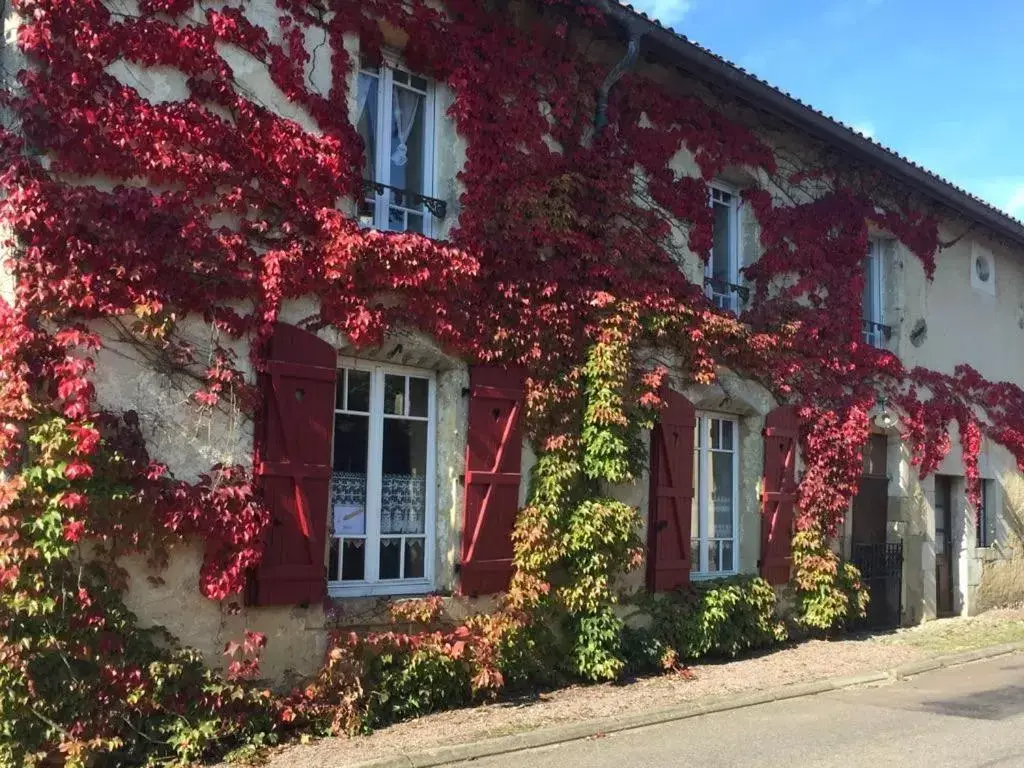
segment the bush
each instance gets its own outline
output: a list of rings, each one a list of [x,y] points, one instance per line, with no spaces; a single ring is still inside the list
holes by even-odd
[[[671,594],[647,596],[641,603],[651,618],[650,627],[644,630],[632,630],[624,635],[624,648],[630,655],[630,667],[636,670],[664,668],[673,657],[681,661],[692,661],[706,657],[734,657],[746,651],[771,646],[786,640],[785,627],[775,614],[776,598],[773,588],[760,577],[740,576],[698,583]]]
[[[801,629],[824,633],[845,628],[865,616],[868,603],[868,594],[860,579],[860,574],[856,567],[849,563],[843,562],[829,546],[819,530],[800,531],[793,540],[794,582],[796,597],[796,623]]]
[[[400,720],[418,717],[432,712],[464,705],[471,700],[470,676],[466,665],[437,648],[426,647],[408,652],[385,652],[373,661],[367,680],[369,693],[363,728],[369,730]]]

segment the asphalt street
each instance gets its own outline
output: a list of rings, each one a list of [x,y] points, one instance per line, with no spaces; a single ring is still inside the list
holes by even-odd
[[[1024,768],[1024,653],[925,674],[909,680],[883,686],[846,690],[715,714],[558,745],[458,764],[475,768],[652,768],[664,766],[790,768],[856,768],[961,766],[965,768]]]

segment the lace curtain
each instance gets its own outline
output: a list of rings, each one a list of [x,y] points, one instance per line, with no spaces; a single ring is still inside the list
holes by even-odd
[[[386,475],[382,477],[381,534],[421,534],[425,532],[426,480],[423,475]],[[366,508],[366,475],[347,472],[333,472],[331,483],[332,507],[340,505],[358,505]]]

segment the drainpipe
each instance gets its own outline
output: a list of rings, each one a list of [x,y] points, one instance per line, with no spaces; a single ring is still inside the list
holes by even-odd
[[[596,108],[594,121],[596,133],[600,133],[608,123],[607,112],[609,94],[613,86],[635,65],[639,52],[641,39],[645,32],[646,25],[639,19],[617,17],[625,27],[629,35],[626,54],[613,67],[608,73],[597,93]],[[618,16],[613,11],[610,3],[606,1],[599,4],[606,14],[610,17]]]

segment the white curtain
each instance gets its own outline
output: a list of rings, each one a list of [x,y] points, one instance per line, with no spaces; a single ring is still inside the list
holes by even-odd
[[[357,111],[356,126],[360,123],[363,117],[372,88],[376,79],[372,76],[364,73],[359,73],[358,77],[357,98]],[[369,117],[371,140],[373,139],[373,130],[374,116],[372,113]]]
[[[396,87],[393,92],[393,110],[394,122],[397,133],[398,142],[391,156],[392,161],[396,167],[402,167],[408,162],[407,142],[412,130],[417,113],[421,95]]]

